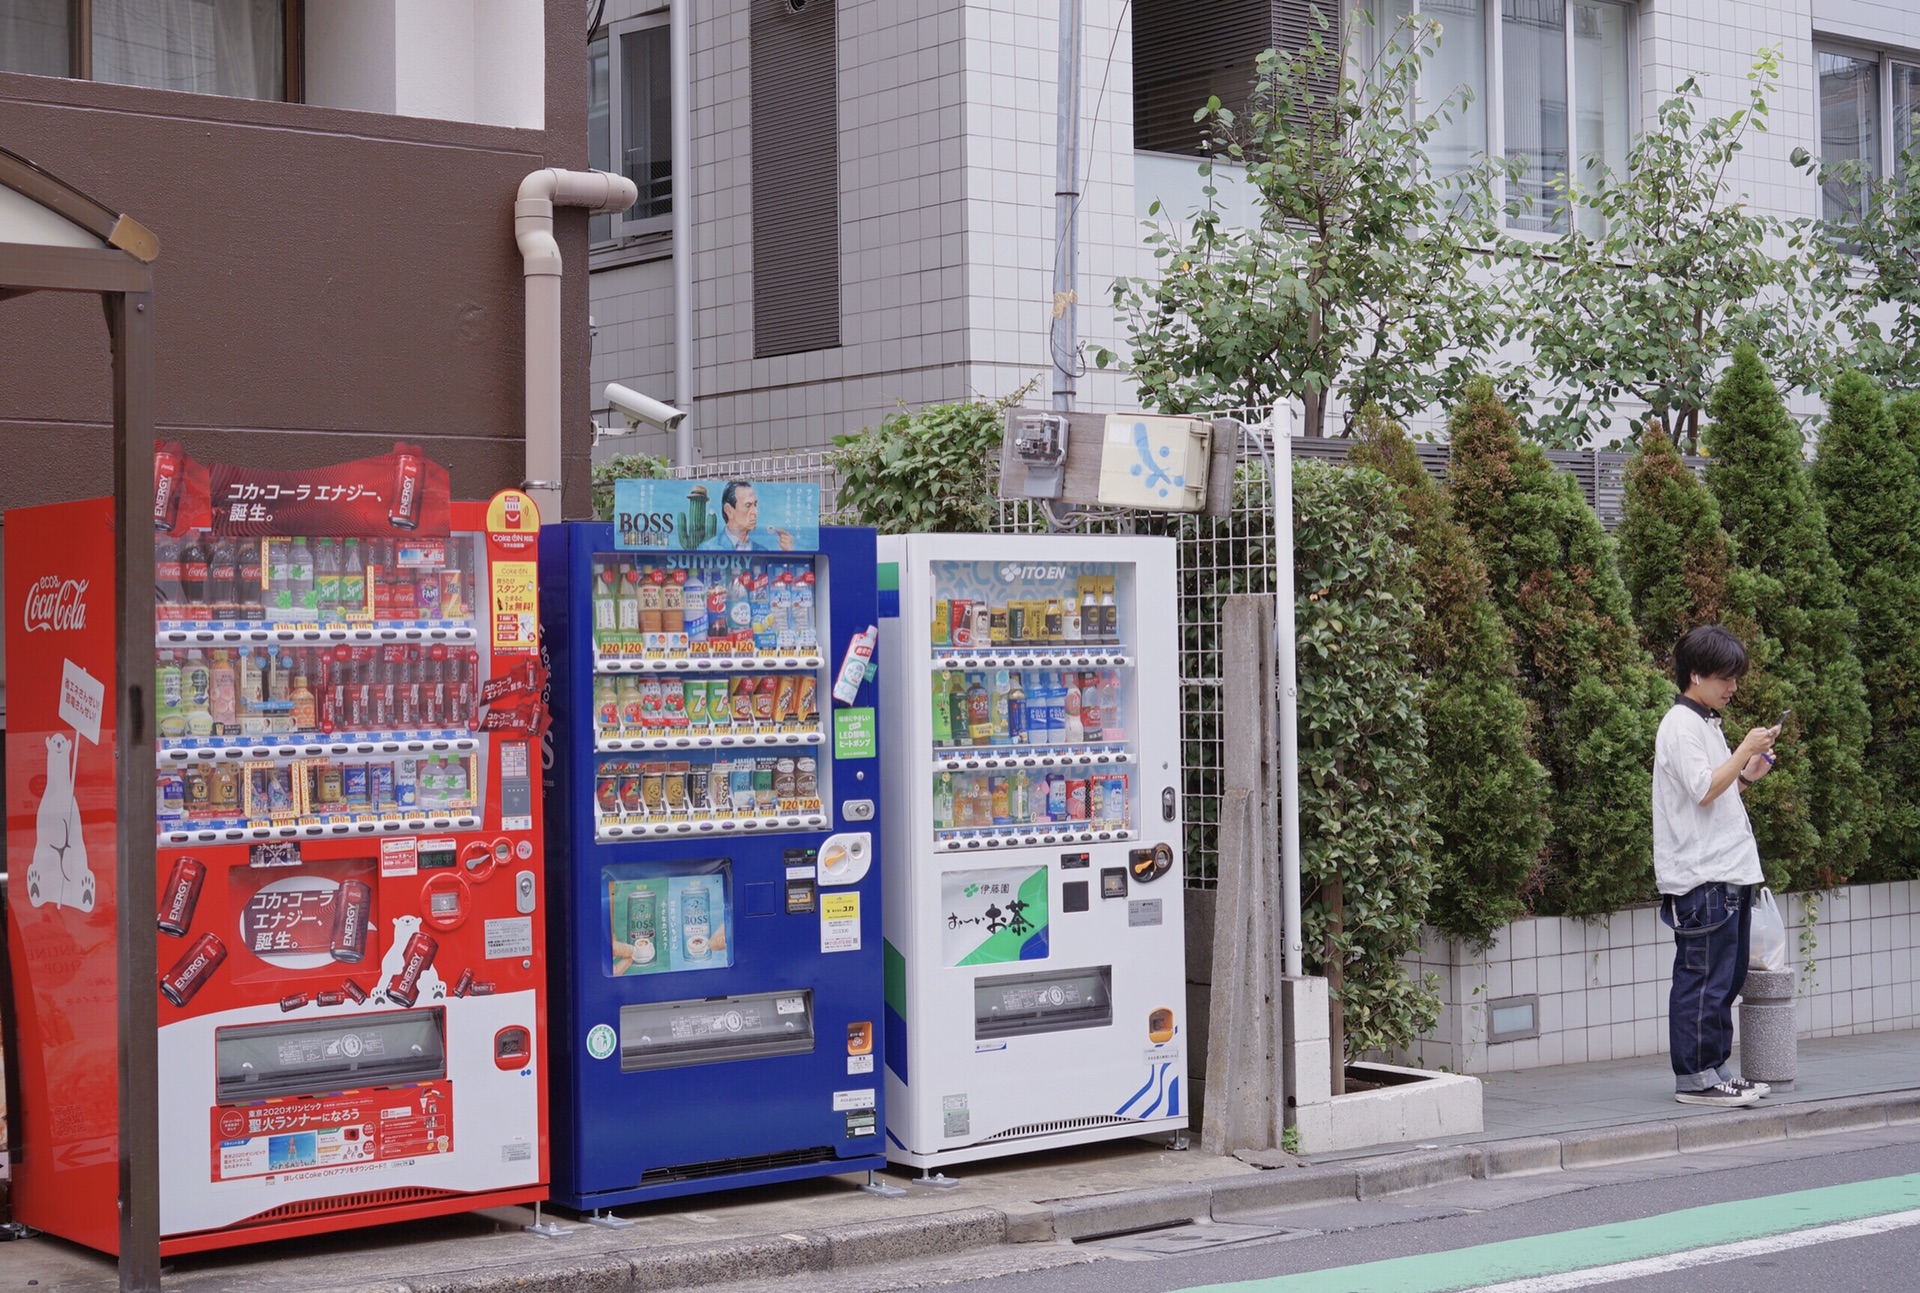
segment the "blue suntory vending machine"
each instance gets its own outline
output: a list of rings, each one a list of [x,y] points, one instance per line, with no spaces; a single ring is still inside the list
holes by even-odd
[[[885,1167],[883,1089],[876,1067],[884,1002],[876,681],[868,675],[878,620],[874,531],[812,526],[720,529],[739,510],[743,483],[650,481],[649,489],[673,491],[670,514],[653,498],[627,524],[573,523],[543,530],[539,567],[554,719],[548,784],[550,863],[552,1199],[587,1214],[641,1200]],[[693,550],[637,544],[676,540],[691,528]],[[666,531],[630,528],[649,515]]]

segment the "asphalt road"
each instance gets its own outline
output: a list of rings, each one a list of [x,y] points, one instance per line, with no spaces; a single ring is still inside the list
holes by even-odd
[[[764,1293],[867,1293],[963,1285],[983,1293],[1359,1293],[1427,1293],[1479,1287],[1506,1293],[1554,1293],[1573,1288],[1631,1289],[1638,1293],[1731,1293],[1735,1290],[1901,1291],[1920,1288],[1920,1126],[1664,1158],[1594,1170],[1455,1184],[1381,1200],[1275,1212],[1073,1244],[1020,1245],[932,1261],[750,1285]]]

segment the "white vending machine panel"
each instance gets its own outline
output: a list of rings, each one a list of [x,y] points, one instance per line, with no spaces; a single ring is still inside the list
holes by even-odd
[[[888,969],[888,1157],[921,1168],[1188,1126],[1174,541],[1132,537],[916,535],[880,539],[881,587],[897,579],[897,609],[882,594],[881,681],[889,758],[883,762],[885,911]]]

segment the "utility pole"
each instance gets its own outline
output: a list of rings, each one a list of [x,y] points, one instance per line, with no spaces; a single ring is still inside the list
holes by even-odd
[[[1052,302],[1048,335],[1052,369],[1052,408],[1060,413],[1074,410],[1078,363],[1077,312],[1077,236],[1080,189],[1079,139],[1080,127],[1082,17],[1081,0],[1060,0],[1056,172],[1056,241]]]

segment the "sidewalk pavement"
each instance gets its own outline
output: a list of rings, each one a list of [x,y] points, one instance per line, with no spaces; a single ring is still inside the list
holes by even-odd
[[[397,1293],[490,1293],[533,1290],[668,1289],[830,1270],[1011,1243],[1061,1241],[1293,1206],[1372,1198],[1456,1180],[1552,1171],[1805,1136],[1920,1122],[1920,1031],[1801,1041],[1797,1088],[1737,1112],[1677,1105],[1664,1059],[1657,1057],[1562,1066],[1486,1078],[1483,1133],[1444,1144],[1388,1147],[1271,1171],[1139,1139],[955,1167],[956,1189],[911,1186],[903,1199],[862,1194],[858,1175],[623,1209],[636,1225],[612,1230],[581,1224],[560,1240],[522,1233],[531,1209],[510,1209],[180,1258],[168,1265],[168,1290],[328,1293],[350,1289]],[[35,1293],[107,1293],[117,1287],[112,1261],[60,1241],[42,1237],[0,1246],[0,1291],[35,1287]],[[887,1179],[905,1185],[917,1174],[901,1169]]]

